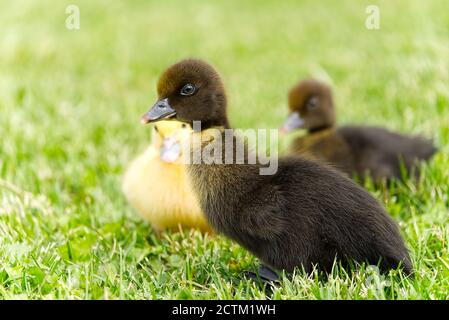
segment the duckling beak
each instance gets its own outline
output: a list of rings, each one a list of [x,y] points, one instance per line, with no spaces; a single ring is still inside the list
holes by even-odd
[[[303,119],[300,116],[298,112],[292,112],[287,118],[280,130],[281,133],[286,133],[290,132],[295,129],[298,129],[303,127],[305,123]]]
[[[160,100],[156,102],[150,110],[141,117],[141,123],[143,124],[147,124],[147,123],[159,121],[165,119],[170,118],[176,115],[176,111],[171,107],[168,101],[168,97]]]

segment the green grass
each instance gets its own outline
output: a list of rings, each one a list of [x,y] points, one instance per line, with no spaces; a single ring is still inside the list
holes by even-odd
[[[0,2],[0,298],[63,299],[258,298],[295,299],[449,299],[449,147],[449,14],[446,1],[290,1],[215,1],[209,4],[190,1],[32,1]],[[127,163],[148,144],[150,128],[139,125],[139,117],[156,98],[155,82],[159,74],[170,64],[184,57],[201,57],[213,63],[224,77],[230,99],[230,118],[234,127],[276,128],[286,116],[286,91],[297,80],[310,75],[331,82],[334,88],[340,123],[360,123],[379,124],[398,131],[420,134],[433,138],[440,149],[419,180],[394,185],[391,193],[368,185],[370,192],[381,201],[399,224],[410,251],[416,270],[415,279],[405,279],[396,271],[386,276],[391,286],[383,286],[380,279],[358,268],[351,276],[338,268],[327,281],[316,275],[308,277],[300,272],[271,293],[241,278],[241,270],[256,268],[258,261],[242,248],[222,237],[203,237],[198,232],[165,233],[159,239],[127,204],[120,191],[120,177]],[[370,31],[365,28],[365,7],[373,2],[381,7],[381,30]],[[81,10],[81,30],[72,31],[65,29],[65,7],[74,2]]]

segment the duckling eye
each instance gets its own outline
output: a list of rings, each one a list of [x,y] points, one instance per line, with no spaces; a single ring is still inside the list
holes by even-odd
[[[189,96],[195,93],[196,89],[194,85],[192,84],[187,84],[181,89],[180,94],[184,96]]]
[[[306,103],[307,108],[311,109],[315,108],[319,106],[319,101],[317,97],[313,96],[314,97],[309,98]]]
[[[155,131],[158,133],[159,131],[157,127],[158,126],[154,126]]]
[[[187,126],[184,122],[181,127],[183,128],[187,128]]]

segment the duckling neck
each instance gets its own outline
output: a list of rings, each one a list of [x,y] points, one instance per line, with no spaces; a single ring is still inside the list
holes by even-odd
[[[201,130],[205,130],[213,128],[217,128],[230,129],[229,121],[226,119],[218,121],[217,120],[205,121],[201,122]]]
[[[331,131],[335,129],[335,125],[329,125],[327,124],[322,126],[309,129],[308,132],[310,134],[319,133],[327,131]]]
[[[257,178],[260,165],[257,163],[249,165],[247,159],[249,151],[245,153],[244,165],[235,163],[237,141],[243,138],[234,135],[232,141],[226,140],[225,126],[218,128],[212,128],[219,130],[219,134],[216,130],[205,130],[193,133],[193,139],[201,139],[201,144],[193,142],[192,145],[190,162],[187,166],[187,170],[192,187],[198,198],[204,211],[207,212],[206,208],[216,201],[222,203],[226,202],[229,205],[232,199],[236,198],[246,190],[240,188],[243,186],[247,188],[251,187]],[[217,162],[208,163],[202,158],[199,162],[195,163],[194,157],[200,155],[203,157],[204,153],[210,154],[211,149],[214,152],[222,152],[219,156],[214,158]],[[227,154],[229,157],[229,145],[232,145],[233,161],[230,165],[226,161]],[[245,143],[245,150],[247,148]]]

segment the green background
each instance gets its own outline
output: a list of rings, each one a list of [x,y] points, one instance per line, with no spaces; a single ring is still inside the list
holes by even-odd
[[[449,13],[447,1],[212,1],[19,1],[0,1],[0,298],[141,299],[172,298],[335,298],[352,299],[378,298],[449,299],[449,230],[448,226],[449,126]],[[286,116],[286,92],[295,82],[304,77],[314,77],[329,82],[334,90],[339,123],[377,124],[406,133],[421,134],[434,139],[441,150],[424,170],[420,181],[393,184],[391,190],[366,186],[386,207],[398,222],[411,253],[416,270],[415,279],[404,279],[400,273],[393,272],[382,279],[357,268],[351,276],[337,267],[327,282],[317,275],[307,276],[300,272],[292,279],[283,279],[282,286],[271,293],[242,278],[241,270],[257,268],[257,260],[240,247],[221,237],[203,237],[198,232],[167,233],[158,238],[126,203],[120,191],[120,179],[126,164],[149,143],[150,128],[139,125],[140,115],[156,100],[155,83],[159,74],[169,65],[185,57],[200,57],[212,63],[222,74],[229,95],[229,114],[232,126],[242,128],[277,128]],[[70,4],[78,5],[81,15],[80,30],[67,30],[65,8]],[[366,7],[372,3],[380,7],[380,30],[365,29]],[[282,149],[288,145],[289,137],[282,142]]]

